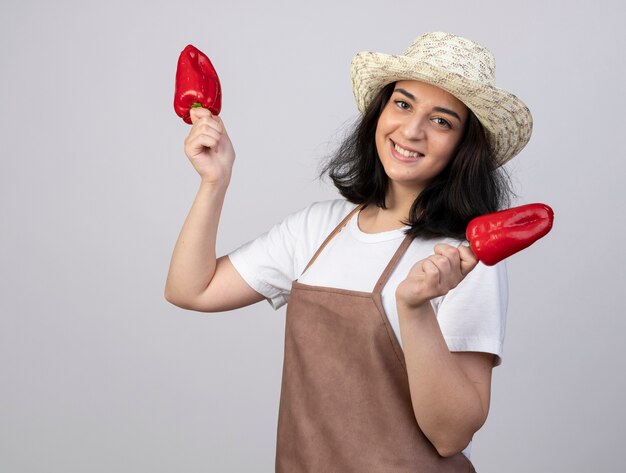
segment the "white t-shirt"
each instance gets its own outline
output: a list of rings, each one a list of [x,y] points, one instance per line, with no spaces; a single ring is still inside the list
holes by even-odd
[[[383,271],[405,236],[402,229],[372,234],[362,232],[358,225],[358,214],[354,215],[343,230],[334,236],[315,261],[303,275],[304,268],[328,235],[356,205],[343,199],[337,199],[314,203],[290,215],[282,222],[273,226],[268,232],[245,244],[228,255],[237,271],[250,286],[265,297],[276,310],[288,302],[292,281],[296,279],[304,284],[371,292]],[[444,338],[450,351],[474,351],[496,354],[495,365],[501,364],[508,297],[506,266],[503,262],[491,267],[479,263],[463,281],[446,295],[431,301]],[[461,241],[445,238],[427,240],[415,238],[396,266],[381,294],[384,309],[400,343],[402,344],[394,291],[414,264],[432,254],[435,244],[441,242],[458,245]]]

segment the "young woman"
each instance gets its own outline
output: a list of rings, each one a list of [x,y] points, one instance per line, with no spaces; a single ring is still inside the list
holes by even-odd
[[[401,56],[359,52],[352,62],[353,90],[362,119],[325,168],[344,198],[315,203],[288,217],[265,234],[223,257],[216,259],[215,240],[223,199],[230,180],[235,154],[222,120],[204,109],[191,110],[193,125],[185,144],[186,154],[201,177],[201,186],[176,244],[166,286],[166,299],[180,307],[207,312],[226,311],[267,299],[276,309],[288,301],[283,376],[279,416],[276,461],[276,471],[441,472],[474,471],[468,456],[472,436],[485,422],[489,407],[492,368],[501,362],[507,299],[506,269],[502,263],[493,267],[482,266],[463,242],[465,227],[472,217],[499,209],[507,202],[508,188],[498,168],[518,153],[528,141],[533,126],[529,111],[517,97],[494,86],[494,59],[488,50],[470,40],[446,33],[427,33],[417,38]]]

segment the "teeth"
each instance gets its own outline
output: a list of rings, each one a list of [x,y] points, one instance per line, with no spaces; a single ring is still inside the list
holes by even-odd
[[[410,151],[404,149],[400,147],[396,144],[394,144],[394,147],[397,152],[402,155],[406,157],[418,157],[419,153],[418,152]]]

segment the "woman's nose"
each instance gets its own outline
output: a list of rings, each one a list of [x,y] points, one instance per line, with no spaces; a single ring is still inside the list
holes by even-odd
[[[417,140],[425,138],[425,125],[426,118],[422,116],[414,116],[408,119],[403,128],[405,138],[410,139]]]

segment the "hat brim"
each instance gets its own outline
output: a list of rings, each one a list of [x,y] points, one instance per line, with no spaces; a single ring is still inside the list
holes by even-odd
[[[518,154],[528,142],[531,136],[533,123],[531,113],[524,103],[514,95],[497,87],[472,81],[456,73],[448,71],[410,57],[370,52],[356,53],[351,65],[353,90],[359,112],[364,113],[370,103],[385,85],[402,80],[416,80],[434,85],[450,93],[460,100],[474,113],[485,129],[489,143],[499,164],[504,164]]]

